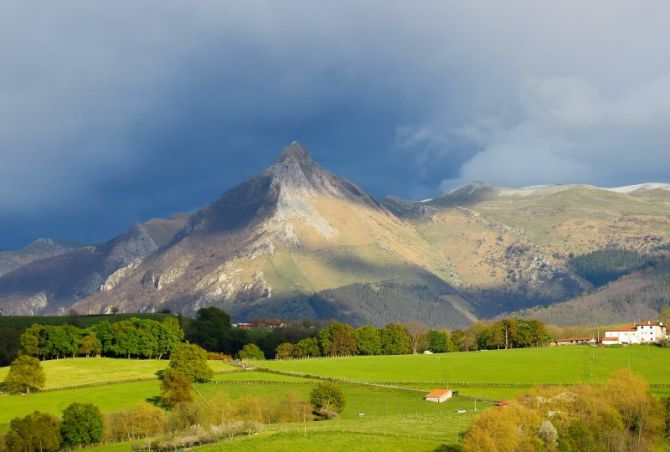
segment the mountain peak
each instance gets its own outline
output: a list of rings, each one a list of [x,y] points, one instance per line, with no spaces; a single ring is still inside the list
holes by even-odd
[[[311,156],[310,151],[305,148],[302,144],[294,140],[288,145],[282,149],[278,162],[282,162],[290,159],[293,160],[297,160],[303,162],[307,162],[311,161]]]

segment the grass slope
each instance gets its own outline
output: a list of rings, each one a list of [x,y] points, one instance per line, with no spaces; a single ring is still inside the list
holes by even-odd
[[[670,361],[670,350],[649,346],[638,346],[623,348],[595,348],[574,346],[566,347],[507,350],[426,355],[413,355],[358,357],[284,361],[268,361],[262,365],[272,369],[376,382],[447,382],[511,384],[536,384],[604,381],[614,370],[629,367],[652,383],[670,383],[670,375],[667,371]]]
[[[108,358],[71,358],[65,359],[43,361],[42,364],[46,374],[46,384],[44,389],[64,388],[81,385],[102,384],[133,380],[156,378],[156,372],[167,367],[169,360],[132,360]],[[223,372],[236,369],[232,366],[223,361],[210,361],[209,365],[216,372]],[[4,366],[0,371],[0,381],[5,379],[9,368]]]

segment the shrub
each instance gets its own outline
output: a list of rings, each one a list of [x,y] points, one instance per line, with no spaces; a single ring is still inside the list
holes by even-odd
[[[26,355],[22,355],[13,361],[9,371],[4,382],[5,387],[9,392],[16,393],[24,392],[29,394],[32,390],[36,390],[44,386],[46,378],[40,361],[36,358]]]
[[[171,355],[169,367],[180,372],[184,375],[192,382],[205,382],[211,379],[213,372],[207,363],[207,359],[208,355],[206,351],[200,347],[194,344],[184,344],[175,350]]]
[[[321,356],[319,344],[318,339],[314,338],[306,338],[299,341],[294,347],[293,353],[295,358],[303,358],[316,357]]]
[[[332,419],[342,412],[345,405],[345,398],[343,393],[339,387],[332,382],[323,382],[318,384],[311,392],[310,397],[310,401],[314,409],[315,414],[328,419]]]
[[[276,355],[278,359],[288,359],[292,357],[294,349],[294,345],[289,342],[284,342],[277,346],[276,351]]]
[[[193,401],[192,392],[192,384],[188,377],[179,371],[168,367],[162,374],[161,387],[161,399],[164,405],[168,407],[174,407],[181,403]]]
[[[105,436],[108,441],[125,441],[146,438],[156,436],[165,432],[167,424],[167,417],[165,411],[155,406],[149,404],[145,402],[141,402],[134,408],[107,415],[106,430]]]
[[[233,360],[232,356],[227,354],[216,352],[208,352],[208,360],[219,361],[231,361]]]
[[[64,410],[61,428],[61,434],[64,446],[70,446],[87,445],[97,443],[102,440],[103,432],[103,418],[99,408],[91,404],[73,403]]]
[[[60,423],[58,419],[54,416],[36,411],[34,413],[23,418],[16,418],[11,421],[9,429],[5,439],[5,446],[8,452],[56,451],[60,449],[61,442]]]
[[[251,344],[246,344],[238,354],[239,359],[261,360],[265,360],[265,356],[261,349],[254,343],[249,343]]]

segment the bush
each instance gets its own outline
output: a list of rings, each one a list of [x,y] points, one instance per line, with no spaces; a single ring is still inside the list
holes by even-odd
[[[12,362],[10,369],[4,382],[5,388],[12,393],[29,393],[33,390],[36,390],[44,386],[46,378],[43,369],[39,360],[31,356],[26,355],[22,355]]]
[[[190,402],[193,400],[192,393],[192,384],[188,377],[179,371],[174,369],[168,368],[162,373],[161,390],[161,399],[164,405],[168,407],[174,407],[185,402]]]
[[[294,345],[289,342],[285,342],[276,347],[276,357],[279,359],[288,359],[292,357],[293,355],[294,349]]]
[[[73,403],[64,410],[61,428],[61,434],[64,446],[70,446],[87,445],[97,443],[102,440],[103,432],[103,418],[99,408],[91,404]]]
[[[167,424],[167,417],[165,411],[155,406],[149,404],[145,402],[141,402],[134,408],[115,413],[108,414],[105,423],[106,429],[105,438],[110,441],[125,441],[153,437],[165,432]]]
[[[231,361],[233,360],[232,356],[227,354],[216,352],[208,352],[208,360],[217,361]]]
[[[261,349],[255,344],[251,343],[250,344],[246,344],[238,354],[239,359],[260,360],[264,360],[265,356]]]
[[[208,355],[206,351],[200,347],[194,344],[183,344],[173,352],[170,359],[170,368],[178,371],[184,375],[192,382],[205,382],[211,379],[213,372],[207,363],[207,359]]]
[[[339,387],[332,382],[319,383],[311,392],[310,397],[310,402],[314,409],[315,414],[328,419],[332,419],[342,412],[345,405],[345,398],[343,393]]]
[[[35,411],[34,413],[23,418],[15,418],[10,423],[10,427],[5,439],[5,446],[8,452],[17,452],[56,451],[60,449],[61,443],[60,422],[55,416]]]

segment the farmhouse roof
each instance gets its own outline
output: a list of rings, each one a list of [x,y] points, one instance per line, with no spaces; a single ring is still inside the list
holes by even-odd
[[[442,396],[451,392],[450,390],[446,389],[435,389],[428,393],[425,397],[428,398],[437,398]]]
[[[636,331],[636,326],[629,326],[627,327],[621,327],[605,330],[608,332],[621,332]]]
[[[648,322],[636,323],[635,326],[664,326],[662,322],[650,321],[646,321]]]

